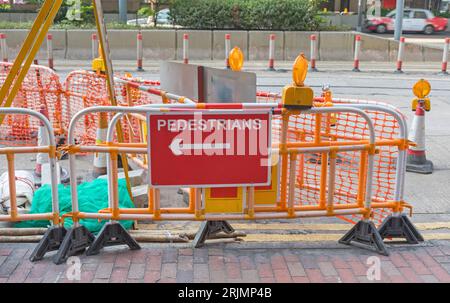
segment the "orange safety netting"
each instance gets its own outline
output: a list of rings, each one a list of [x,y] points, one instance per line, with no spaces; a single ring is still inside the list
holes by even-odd
[[[398,153],[398,147],[393,143],[389,145],[377,146],[379,153],[374,156],[374,167],[372,197],[373,204],[383,202],[394,201],[394,196],[396,185],[396,164]],[[359,182],[359,174],[361,162],[361,151],[356,151],[339,152],[336,162],[336,171],[334,204],[344,204],[357,203],[357,197]],[[297,181],[295,193],[295,205],[318,205],[320,199],[319,195],[321,174],[321,153],[299,155],[297,159],[298,169],[296,173]],[[356,141],[369,138],[369,130],[366,121],[359,115],[352,113],[339,113],[333,116],[329,114],[321,114],[321,140],[350,141]],[[312,114],[291,115],[289,121],[288,142],[313,142],[317,115]],[[399,126],[393,115],[380,111],[365,111],[371,119],[374,125],[377,142],[398,139]],[[375,208],[373,214],[373,218],[376,224],[381,224],[385,217],[390,214],[391,210],[383,208]],[[280,95],[267,93],[258,93],[257,102],[265,103],[270,102],[280,102]],[[273,124],[273,140],[278,142],[281,129],[281,121],[279,117],[274,117]],[[341,216],[345,220],[354,223],[360,220],[360,215]],[[319,99],[315,102],[315,106],[321,106],[324,101]]]
[[[39,111],[42,104],[45,107],[57,135],[62,134],[68,125],[69,119],[69,115],[62,90],[58,75],[48,67],[32,65],[21,86],[11,106],[13,107],[26,108]],[[37,141],[37,133],[39,125],[38,120],[26,115],[8,115],[0,126],[0,144],[14,146],[29,146],[36,145]],[[0,86],[3,84],[13,63],[0,62]]]
[[[92,72],[79,70],[72,72],[68,75],[64,84],[64,90],[70,109],[71,117],[75,113],[87,107],[102,105],[111,105],[106,86],[106,76]],[[123,106],[134,106],[153,103],[161,103],[161,97],[146,92],[138,89],[135,85],[129,84],[132,82],[120,81],[118,78],[115,82],[115,93],[118,105]],[[98,127],[98,115],[92,114],[87,114],[83,118],[76,127],[75,136],[79,142],[86,144],[94,143],[96,138],[96,130]],[[139,139],[138,129],[140,124],[134,119],[129,116],[125,116],[122,120],[122,125],[124,136],[124,140],[128,142]]]

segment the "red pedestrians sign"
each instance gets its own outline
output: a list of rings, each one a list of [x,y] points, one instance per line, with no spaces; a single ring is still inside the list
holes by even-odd
[[[271,119],[271,113],[266,111],[236,112],[231,113],[191,112],[171,112],[154,114],[150,113],[148,119],[149,139],[149,157],[150,185],[157,187],[168,186],[213,187],[256,185],[266,185],[270,183],[270,173]]]

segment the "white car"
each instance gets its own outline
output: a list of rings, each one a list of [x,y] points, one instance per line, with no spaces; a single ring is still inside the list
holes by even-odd
[[[164,9],[159,11],[156,15],[156,22],[158,26],[169,27],[173,27],[171,26],[177,27],[179,26],[173,25],[172,21],[170,18],[169,14],[170,10],[168,9]],[[148,16],[150,17],[136,19],[128,20],[127,23],[129,25],[138,25],[142,27],[147,27],[154,26],[153,16]]]
[[[435,32],[446,30],[448,22],[446,18],[436,17],[434,15],[431,11],[423,9],[405,9],[403,17],[403,31],[422,32],[426,34],[432,34]],[[393,31],[395,27],[396,10],[393,10],[384,17],[377,17],[366,20],[366,29],[379,33],[385,33],[388,31]]]

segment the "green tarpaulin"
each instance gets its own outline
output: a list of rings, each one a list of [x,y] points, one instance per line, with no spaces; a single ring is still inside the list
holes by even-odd
[[[104,179],[96,179],[93,181],[80,184],[77,188],[78,192],[79,209],[81,212],[96,213],[100,210],[108,207],[108,198],[107,181]],[[51,189],[49,185],[44,185],[36,191],[34,195],[30,212],[31,214],[51,212],[52,206]],[[70,186],[58,185],[59,203],[60,211],[61,215],[72,211],[72,207]],[[120,208],[130,208],[134,207],[133,203],[130,198],[127,189],[125,179],[120,179],[118,183],[119,185],[119,204]],[[106,220],[100,221],[96,219],[81,219],[79,222],[92,232],[98,232],[107,221]],[[26,221],[14,224],[18,227],[24,228],[29,227],[49,227],[50,221]],[[65,218],[64,226],[68,228],[72,226],[73,223],[71,218]],[[131,228],[133,221],[119,221],[127,229]]]

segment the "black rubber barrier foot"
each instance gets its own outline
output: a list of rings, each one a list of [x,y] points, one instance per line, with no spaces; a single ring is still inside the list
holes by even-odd
[[[86,227],[82,226],[73,227],[68,230],[64,239],[57,253],[54,257],[53,262],[56,264],[60,264],[64,262],[71,256],[79,254],[83,252],[88,247],[89,247],[94,240],[94,237],[91,233]]]
[[[316,68],[310,68],[309,71],[312,72],[318,72],[318,69]]]
[[[32,262],[34,262],[42,259],[47,252],[55,251],[59,249],[62,243],[67,231],[64,227],[60,226],[50,226],[47,230],[38,244],[33,251],[29,259]]]
[[[99,253],[102,248],[109,246],[124,245],[128,245],[131,250],[136,250],[141,248],[139,244],[135,240],[120,223],[114,222],[107,222],[102,228],[95,239],[86,252],[86,255],[95,255]]]
[[[358,68],[353,68],[352,71],[355,72],[360,72],[362,71]]]
[[[380,235],[373,222],[366,220],[361,220],[340,239],[339,243],[347,245],[351,245],[362,248],[375,251],[382,255],[388,256],[389,253]]]
[[[395,73],[398,74],[402,74],[405,73],[401,70],[395,70],[394,74]]]
[[[234,230],[232,226],[226,221],[206,221],[202,222],[200,227],[193,241],[194,247],[197,248],[202,247],[205,243],[206,240],[210,238],[210,236],[218,233],[223,231],[224,232],[228,234],[230,234],[234,232]]]
[[[433,168],[433,164],[430,160],[426,160],[421,163],[419,163],[411,161],[407,161],[406,170],[407,172],[411,172],[423,174],[429,174],[433,173],[434,167]]]
[[[406,214],[402,214],[398,215],[389,215],[383,222],[379,229],[379,233],[382,239],[389,238],[402,238],[406,240],[408,244],[417,244],[424,241],[424,239],[420,233],[410,220]]]

